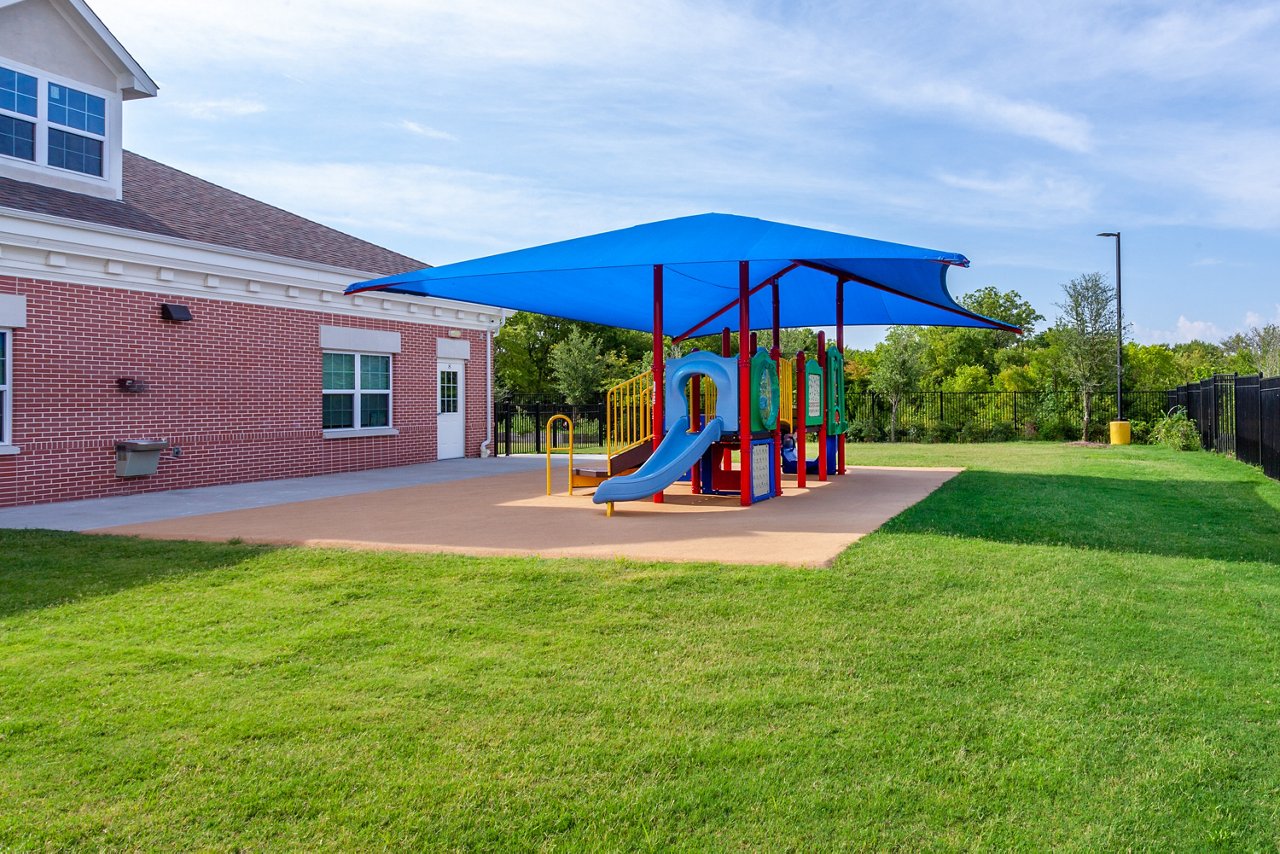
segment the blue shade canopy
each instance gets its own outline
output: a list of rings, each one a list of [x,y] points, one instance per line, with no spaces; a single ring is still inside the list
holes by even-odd
[[[971,313],[952,300],[945,282],[948,267],[970,264],[962,255],[732,215],[710,213],[647,224],[349,285],[347,293],[378,290],[467,301],[649,332],[653,329],[653,267],[663,265],[663,331],[667,335],[684,338],[738,327],[739,262],[748,261],[752,288],[778,276],[782,328],[842,325],[932,325],[989,328],[1018,331],[1015,327]],[[772,288],[760,287],[749,299],[751,327],[762,330],[772,325]],[[842,280],[845,291],[842,318],[836,318],[836,290]]]

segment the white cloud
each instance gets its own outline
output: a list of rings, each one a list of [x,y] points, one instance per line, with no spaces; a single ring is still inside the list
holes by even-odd
[[[254,100],[231,98],[225,99],[193,100],[181,100],[174,103],[174,108],[192,118],[203,120],[215,120],[230,117],[239,117],[262,113],[267,110],[266,105]]]
[[[446,141],[457,141],[457,137],[453,134],[406,119],[403,119],[392,125],[414,135],[430,139]]]

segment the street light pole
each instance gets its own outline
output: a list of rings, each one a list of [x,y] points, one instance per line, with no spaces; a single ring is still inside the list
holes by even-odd
[[[1116,254],[1115,271],[1117,311],[1117,343],[1116,366],[1117,385],[1116,398],[1117,410],[1116,421],[1124,420],[1122,404],[1123,353],[1122,348],[1123,326],[1121,292],[1121,232],[1110,232],[1108,233],[1098,233],[1098,237],[1114,237]]]

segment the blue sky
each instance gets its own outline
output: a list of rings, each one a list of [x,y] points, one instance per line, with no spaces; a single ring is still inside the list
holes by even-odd
[[[1280,250],[1280,4],[1270,3],[1089,2],[1024,4],[980,0],[906,4],[839,2],[428,2],[424,0],[220,0],[216,3],[91,0],[94,9],[161,86],[160,98],[126,105],[125,143],[133,150],[436,265],[642,222],[708,211],[738,213],[964,253],[974,266],[950,273],[953,294],[988,285],[1018,290],[1052,321],[1062,282],[1085,272],[1113,273],[1113,242],[1093,236],[1100,231],[1123,231],[1125,312],[1139,341],[1216,340],[1245,326],[1280,321],[1280,286],[1270,262]],[[854,344],[875,341],[880,329],[851,336]]]

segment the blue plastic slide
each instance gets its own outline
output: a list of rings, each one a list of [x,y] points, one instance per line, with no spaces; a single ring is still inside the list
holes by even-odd
[[[637,500],[649,497],[669,486],[691,469],[704,453],[722,434],[724,423],[720,417],[711,418],[699,433],[688,433],[689,419],[685,416],[675,422],[651,457],[634,474],[611,477],[600,484],[593,496],[593,503],[600,504],[609,502]]]

